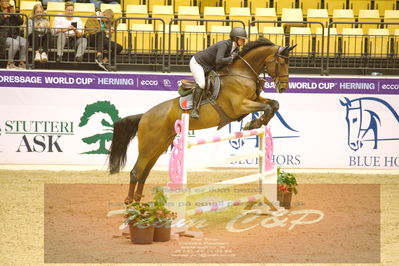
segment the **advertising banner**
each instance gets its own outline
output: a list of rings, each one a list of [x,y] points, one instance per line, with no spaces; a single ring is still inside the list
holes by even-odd
[[[178,96],[177,88],[181,79],[191,78],[187,75],[118,73],[103,73],[7,71],[0,71],[0,164],[89,164],[106,166],[107,153],[112,139],[112,124],[125,116],[143,113],[157,104]],[[317,77],[291,77],[288,90],[282,94],[277,94],[271,81],[266,81],[263,96],[280,101],[280,110],[269,123],[274,139],[274,162],[287,168],[350,168],[399,169],[399,78],[364,77],[358,78]],[[189,156],[195,162],[217,161],[227,156],[254,151],[259,144],[257,138],[252,137],[191,148]],[[255,113],[249,115],[241,121],[232,123],[218,131],[214,128],[190,132],[190,137],[214,135],[240,131],[246,122],[259,115]],[[128,148],[127,170],[132,168],[137,156],[137,137]],[[232,163],[228,167],[253,167],[256,163],[256,158]],[[170,148],[158,159],[157,166],[167,166],[170,152]]]

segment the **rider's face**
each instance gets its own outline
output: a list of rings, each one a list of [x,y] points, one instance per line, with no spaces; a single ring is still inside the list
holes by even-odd
[[[238,38],[236,42],[238,46],[243,46],[245,44],[246,40],[247,39],[242,38]]]

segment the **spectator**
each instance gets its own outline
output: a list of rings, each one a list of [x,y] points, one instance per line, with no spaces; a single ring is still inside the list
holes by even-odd
[[[35,53],[34,61],[39,62],[48,62],[48,55],[47,57],[49,43],[51,38],[50,33],[50,28],[49,30],[50,25],[49,21],[46,17],[42,16],[37,16],[45,13],[41,3],[37,3],[33,8],[31,16],[28,21],[28,38],[30,42],[33,46]]]
[[[85,32],[88,39],[89,45],[96,47],[96,61],[99,66],[104,69],[108,71],[107,64],[109,63],[109,59],[106,54],[111,51],[111,58],[114,59],[113,56],[116,48],[116,54],[120,54],[122,50],[122,46],[117,43],[113,41],[110,41],[112,33],[114,32],[114,28],[112,27],[112,23],[114,16],[112,9],[108,9],[102,12],[97,12],[96,16],[102,16],[106,18],[89,18],[85,25]],[[106,49],[107,53],[103,53]]]
[[[69,1],[65,3],[65,10],[64,15],[68,15],[68,17],[56,17],[54,21],[54,26],[57,37],[57,56],[56,61],[61,63],[64,49],[67,42],[69,46],[74,46],[76,50],[75,60],[78,62],[82,62],[84,52],[87,46],[87,39],[83,37],[83,25],[81,19],[77,17],[73,17],[74,11],[74,3]]]
[[[0,26],[4,32],[2,37],[5,37],[5,47],[10,49],[8,51],[8,56],[7,69],[26,69],[26,60],[27,44],[26,39],[20,36],[19,26],[23,24],[23,20],[20,15],[2,14],[4,15],[0,15]],[[8,13],[15,13],[15,7],[11,5],[9,0],[1,0],[0,6],[1,12]],[[14,62],[14,58],[17,52],[19,52],[19,65],[17,68]]]
[[[94,3],[96,10],[101,10],[101,4],[119,4],[119,1],[111,0],[90,0],[90,3]]]

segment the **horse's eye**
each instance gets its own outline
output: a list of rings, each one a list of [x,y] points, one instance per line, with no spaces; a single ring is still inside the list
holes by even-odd
[[[355,123],[357,122],[358,118],[353,118],[352,122]]]

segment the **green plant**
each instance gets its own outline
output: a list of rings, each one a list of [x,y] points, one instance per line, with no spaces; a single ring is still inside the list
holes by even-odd
[[[154,204],[154,208],[156,212],[156,224],[160,225],[167,224],[171,224],[174,219],[176,218],[177,214],[166,208],[165,206],[167,202],[167,198],[162,188],[158,187],[157,187],[153,189]]]
[[[297,183],[296,178],[293,174],[282,171],[280,167],[278,167],[277,174],[277,189],[285,193],[290,192],[296,194],[298,193],[297,188]]]
[[[165,207],[167,202],[167,198],[162,189],[158,187],[153,190],[154,200],[153,202],[143,203],[137,202],[133,202],[126,206],[126,210],[123,211],[125,219],[123,226],[127,226],[129,224],[133,224],[137,226],[147,227],[153,225],[159,225],[168,224],[172,222],[176,217],[176,213],[173,212]]]

